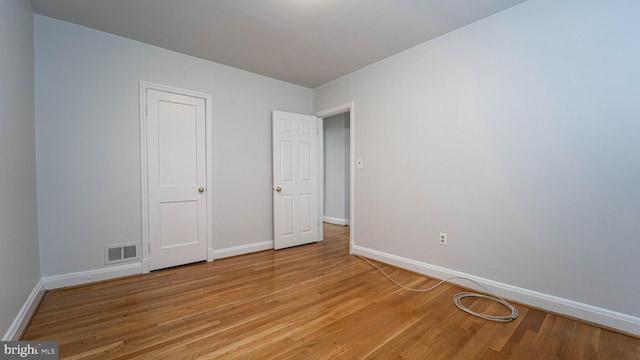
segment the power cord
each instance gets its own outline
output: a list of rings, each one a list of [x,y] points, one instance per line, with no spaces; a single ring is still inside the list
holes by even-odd
[[[492,296],[470,292],[463,292],[456,294],[453,298],[453,302],[459,309],[472,315],[478,317],[488,320],[500,322],[508,322],[516,319],[519,315],[519,311],[511,304],[501,297],[495,294],[481,284],[471,279],[456,276],[445,279],[427,289],[416,289],[404,286],[393,279],[380,267],[361,255],[354,255],[365,261],[378,270],[390,281],[399,287],[405,290],[415,292],[428,292],[436,288],[446,282],[456,279],[465,280],[470,282],[483,289]],[[511,310],[511,314],[503,316],[497,316],[484,314],[473,311],[464,306],[461,302],[462,299],[468,297],[476,297],[491,300],[499,303]]]

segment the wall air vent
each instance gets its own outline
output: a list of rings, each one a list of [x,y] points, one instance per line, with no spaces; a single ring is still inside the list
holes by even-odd
[[[125,244],[113,244],[105,246],[105,264],[110,264],[123,262],[135,260],[139,260],[139,244],[135,243],[129,243]]]

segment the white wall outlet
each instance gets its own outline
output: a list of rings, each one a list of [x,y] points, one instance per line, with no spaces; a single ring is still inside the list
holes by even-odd
[[[447,234],[445,233],[440,233],[439,236],[439,241],[440,245],[446,245],[447,243]]]

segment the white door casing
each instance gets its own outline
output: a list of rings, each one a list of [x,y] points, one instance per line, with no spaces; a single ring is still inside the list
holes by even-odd
[[[318,207],[318,119],[313,116],[277,111],[273,111],[272,117],[273,143],[273,198],[274,230],[274,248],[278,249],[305,244],[318,241],[319,228]]]
[[[211,152],[210,139],[210,114],[207,110],[211,102],[207,95],[179,89],[144,84],[141,88],[141,99],[144,98],[144,132],[141,137],[147,141],[143,151],[143,179],[143,200],[143,231],[143,240],[146,244],[147,267],[143,258],[143,272],[210,259],[207,249],[211,247],[211,199],[210,190],[211,168],[206,164]]]

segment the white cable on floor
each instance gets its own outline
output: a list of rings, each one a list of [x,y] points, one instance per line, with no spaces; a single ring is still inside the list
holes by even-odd
[[[471,279],[460,277],[451,277],[443,280],[429,288],[425,289],[416,289],[404,286],[393,279],[380,267],[366,258],[359,255],[354,255],[365,261],[378,270],[390,281],[404,290],[416,292],[427,292],[432,290],[446,282],[456,279],[466,280],[485,290],[486,292],[491,294],[493,296],[470,292],[463,292],[456,294],[453,298],[454,304],[461,310],[475,316],[492,321],[507,322],[514,320],[519,316],[518,310],[512,305],[504,299],[495,294],[481,284]],[[497,316],[484,314],[475,312],[462,305],[461,300],[466,297],[474,297],[488,299],[499,303],[511,310],[511,314],[503,316]]]

